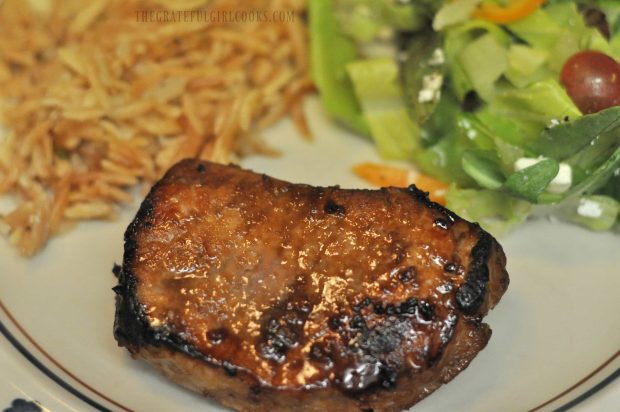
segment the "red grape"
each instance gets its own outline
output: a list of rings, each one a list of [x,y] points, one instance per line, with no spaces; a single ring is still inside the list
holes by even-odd
[[[573,101],[584,114],[594,113],[610,107],[620,105],[620,65],[612,58],[598,51],[586,50],[575,54],[566,61],[561,73],[561,81]]]

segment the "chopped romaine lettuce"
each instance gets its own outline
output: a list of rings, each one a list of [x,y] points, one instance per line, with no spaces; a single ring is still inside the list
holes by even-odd
[[[405,106],[400,86],[398,66],[392,58],[360,60],[352,62],[347,65],[347,70],[353,84],[358,101],[361,103],[364,116],[371,130],[371,134],[377,145],[379,151],[385,158],[406,159],[411,159],[415,150],[419,147],[419,128],[410,117]]]
[[[462,217],[469,220],[477,222],[486,230],[497,236],[502,236],[520,224],[526,219],[532,208],[528,202],[520,200],[497,191],[491,190],[460,189],[453,185],[448,191],[446,195],[447,207],[454,211]]]
[[[620,209],[620,202],[613,198],[608,196],[599,195],[583,196],[576,201],[563,206],[559,214],[564,219],[587,227],[592,230],[603,231],[611,229],[616,222]]]
[[[519,88],[523,88],[535,82],[543,80],[552,76],[546,65],[549,54],[547,50],[539,49],[521,44],[512,44],[508,50],[508,67],[505,73],[506,78],[514,85]]]
[[[333,9],[331,0],[313,0],[309,4],[311,43],[312,76],[320,92],[323,105],[330,115],[362,135],[370,136],[370,132],[364,118],[345,69],[346,64],[357,58],[357,47],[354,42],[341,32]]]
[[[431,13],[430,7],[422,2],[397,3],[391,0],[333,0],[335,13],[344,32],[358,42],[364,42],[371,41],[381,34],[384,29],[392,30],[415,31],[426,25],[430,19]]]
[[[460,0],[458,1],[446,2],[437,12],[433,20],[433,29],[436,31],[440,31],[449,26],[467,21],[476,7],[482,0]]]
[[[489,101],[493,94],[495,82],[502,76],[508,67],[508,54],[506,48],[492,35],[488,33],[479,37],[465,46],[458,55],[458,62],[470,80],[473,88],[483,99]]]
[[[525,18],[509,24],[506,27],[516,36],[531,46],[544,50],[550,50],[556,45],[564,30],[560,24],[555,21],[550,15],[540,8]]]
[[[492,111],[501,115],[532,124],[536,132],[534,136],[526,136],[525,139],[534,137],[554,119],[575,119],[581,116],[581,112],[577,108],[558,81],[554,79],[546,79],[523,89],[509,89],[497,94],[489,106]]]
[[[499,63],[494,62],[495,56],[490,53],[484,54],[482,60],[474,61],[467,56],[463,54],[464,49],[471,43],[483,36],[490,35],[496,44],[503,48],[510,46],[510,36],[504,31],[496,25],[482,20],[474,20],[447,30],[445,36],[444,49],[449,69],[450,76],[452,84],[452,88],[458,99],[462,101],[467,93],[475,89],[472,80],[467,71],[462,65],[462,60],[468,62],[471,60],[471,72],[475,72],[473,65],[484,71],[487,65],[491,65],[493,68],[504,65],[505,54],[498,55]],[[479,53],[485,53],[481,49]]]

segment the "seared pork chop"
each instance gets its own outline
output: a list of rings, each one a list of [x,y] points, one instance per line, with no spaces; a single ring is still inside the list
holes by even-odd
[[[145,359],[175,381],[235,409],[245,411],[399,411],[414,404],[462,371],[486,344],[492,331],[480,319],[497,303],[509,284],[502,248],[488,233],[432,202],[415,185],[406,189],[354,190],[293,184],[238,168],[187,159],[174,166],[151,190],[126,232],[123,264],[117,268],[115,338],[137,358]]]

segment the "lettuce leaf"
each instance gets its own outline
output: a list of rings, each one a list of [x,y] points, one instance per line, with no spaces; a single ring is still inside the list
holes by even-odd
[[[361,103],[364,117],[371,130],[371,135],[377,146],[379,153],[386,158],[410,160],[420,145],[419,140],[420,131],[418,127],[409,116],[402,95],[397,64],[393,59],[385,58],[359,60],[349,63],[346,67],[353,84],[357,99]]]
[[[453,185],[448,191],[446,195],[447,207],[454,211],[459,215],[464,218],[471,221],[477,222],[486,230],[494,235],[499,237],[507,233],[514,228],[524,222],[531,210],[531,206],[528,202],[520,200],[495,190],[460,189]]]
[[[532,203],[536,203],[539,197],[545,190],[549,184],[559,172],[559,163],[553,159],[545,159],[520,171],[514,173],[508,177],[503,187],[509,194],[526,200]]]
[[[586,115],[571,122],[563,123],[551,128],[545,129],[542,133],[539,138],[529,143],[528,148],[536,154],[562,161],[577,153],[601,135],[616,128],[620,127],[620,107],[612,107],[599,112]]]
[[[620,212],[620,202],[613,198],[608,196],[599,195],[583,196],[578,201],[568,202],[569,204],[564,205],[558,214],[560,218],[583,226],[596,231],[605,231],[611,229],[615,224]]]
[[[352,86],[345,69],[346,64],[357,59],[357,47],[354,41],[344,35],[341,31],[333,9],[331,0],[314,0],[309,3],[312,77],[320,92],[321,100],[325,109],[330,115],[358,133],[367,136],[371,134],[354,93]]]

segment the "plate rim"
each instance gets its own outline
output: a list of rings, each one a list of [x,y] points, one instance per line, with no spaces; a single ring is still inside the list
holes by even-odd
[[[113,411],[82,392],[60,377],[49,368],[18,339],[4,324],[0,317],[0,334],[29,362],[37,368],[40,372],[67,392],[101,412],[110,412]],[[44,349],[42,345],[33,338],[19,322],[0,298],[0,310],[13,325],[34,348],[39,351],[42,356],[86,389],[122,410],[126,412],[133,412],[133,409],[129,408],[121,403],[102,393],[85,382],[55,359]],[[568,400],[564,400],[559,406],[553,408],[552,412],[563,412],[571,409],[596,395],[620,378],[620,366],[591,386],[584,392]],[[577,390],[616,360],[620,360],[620,348],[591,372],[560,393],[532,408],[527,412],[536,412],[540,411]]]

